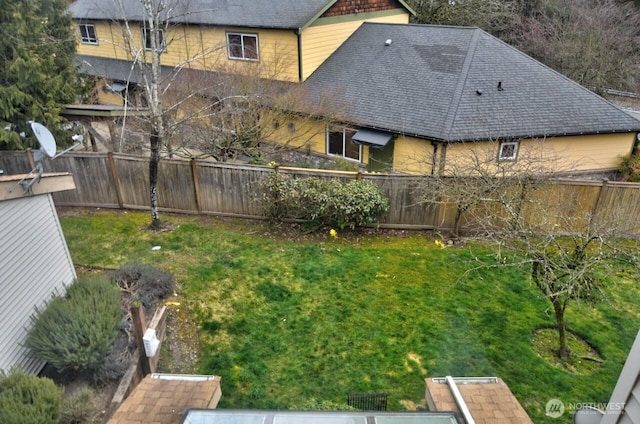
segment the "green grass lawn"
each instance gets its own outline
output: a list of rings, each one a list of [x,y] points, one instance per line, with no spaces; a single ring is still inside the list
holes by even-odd
[[[479,256],[493,257],[493,251],[476,246],[438,248],[428,233],[340,235],[336,240],[326,234],[310,236],[270,229],[263,224],[184,216],[162,216],[173,224],[173,230],[154,234],[142,230],[149,221],[147,213],[96,212],[60,217],[75,265],[115,268],[132,261],[154,264],[177,275],[182,301],[197,324],[200,337],[200,368],[192,371],[221,375],[223,393],[220,408],[286,408],[302,407],[310,398],[344,403],[348,392],[388,392],[392,411],[424,405],[425,378],[441,376],[498,376],[505,380],[535,422],[571,422],[570,413],[557,420],[544,417],[545,402],[555,397],[569,403],[607,403],[640,324],[640,291],[634,279],[622,273],[610,283],[605,300],[594,308],[575,303],[566,314],[568,327],[597,348],[605,360],[601,368],[590,375],[572,375],[543,360],[530,348],[533,330],[554,324],[553,312],[543,297],[531,286],[526,270],[511,268],[486,268],[464,275]]]

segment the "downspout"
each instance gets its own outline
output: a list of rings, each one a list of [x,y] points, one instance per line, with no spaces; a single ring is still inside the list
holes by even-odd
[[[302,42],[301,35],[302,29],[300,28],[295,31],[294,31],[297,37],[298,59],[298,72],[299,82],[303,82],[302,55]]]
[[[443,176],[445,171],[446,156],[447,150],[447,146],[446,142],[442,144],[441,142],[442,146],[440,154],[440,160],[438,172],[438,175]]]
[[[431,177],[435,175],[437,156],[438,150],[438,145],[437,143],[432,141],[431,144],[433,149],[431,161]]]

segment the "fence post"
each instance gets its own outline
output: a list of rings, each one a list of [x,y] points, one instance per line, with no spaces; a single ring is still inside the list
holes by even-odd
[[[143,338],[147,327],[143,307],[138,303],[134,303],[130,310],[134,332],[139,354],[139,363],[142,369],[143,377],[151,373],[151,368],[149,359],[146,354]]]
[[[196,207],[198,213],[201,213],[201,199],[199,181],[198,177],[196,160],[191,158],[191,167],[192,179],[194,186],[194,191]]]
[[[119,180],[116,169],[115,162],[112,151],[107,153],[110,171],[116,194],[119,207],[122,208],[124,207]]]
[[[589,229],[590,231],[596,219],[596,216],[599,210],[608,188],[608,179],[603,179],[602,184],[599,190],[598,196],[591,210],[591,213],[589,217]]]

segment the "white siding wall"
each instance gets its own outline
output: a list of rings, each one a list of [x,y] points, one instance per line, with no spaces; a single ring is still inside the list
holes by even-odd
[[[640,332],[638,332],[634,343],[630,351],[610,399],[605,415],[600,424],[640,424]]]
[[[51,297],[53,293],[64,293],[65,286],[70,284],[76,276],[74,268],[59,222],[51,194],[20,198],[0,202],[0,369],[7,370],[17,366],[30,373],[38,373],[44,364],[31,356],[28,350],[22,346],[35,306],[42,307]]]

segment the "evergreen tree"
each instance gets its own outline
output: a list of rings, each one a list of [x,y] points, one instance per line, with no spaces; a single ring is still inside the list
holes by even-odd
[[[35,120],[47,126],[55,135],[59,135],[59,127],[64,120],[59,114],[62,106],[75,100],[79,85],[76,79],[73,61],[76,45],[71,18],[66,12],[65,0],[0,0],[0,149],[18,149],[38,146],[28,129],[28,121]],[[25,132],[25,140],[20,137],[20,132]]]

